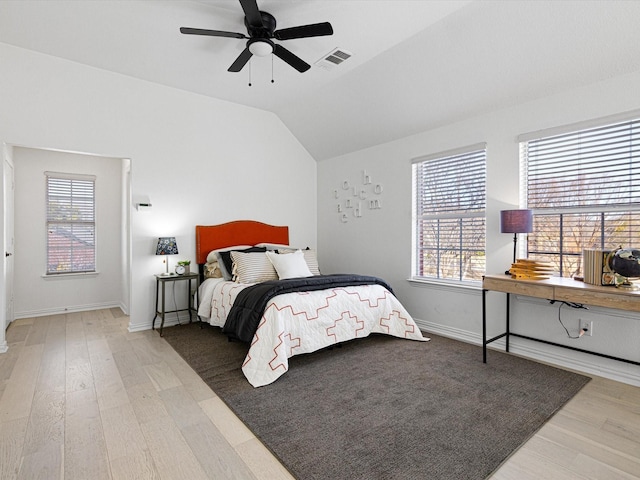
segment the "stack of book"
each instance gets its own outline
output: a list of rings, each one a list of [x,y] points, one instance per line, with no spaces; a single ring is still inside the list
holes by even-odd
[[[518,279],[526,279],[541,280],[550,278],[553,274],[554,268],[550,263],[527,259],[519,259],[514,263],[513,263],[509,271],[512,277]]]
[[[616,285],[616,276],[609,266],[609,259],[610,251],[597,249],[584,249],[583,252],[584,278],[584,282],[595,285]]]

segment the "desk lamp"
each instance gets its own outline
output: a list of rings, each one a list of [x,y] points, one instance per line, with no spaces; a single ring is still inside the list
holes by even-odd
[[[518,210],[504,210],[500,212],[501,224],[501,233],[514,233],[513,243],[514,241],[513,252],[513,263],[516,263],[517,239],[517,233],[529,233],[533,231],[533,211],[526,209],[520,209]]]
[[[164,261],[166,265],[166,272],[161,275],[165,276],[169,276],[168,255],[174,255],[179,253],[175,237],[159,237],[156,250],[156,255],[165,255]]]

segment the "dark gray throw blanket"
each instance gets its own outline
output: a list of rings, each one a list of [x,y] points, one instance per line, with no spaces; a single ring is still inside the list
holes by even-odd
[[[293,292],[323,290],[331,288],[362,285],[370,285],[377,284],[382,286],[394,294],[388,283],[377,277],[352,274],[333,274],[262,282],[243,289],[237,296],[229,313],[222,331],[231,338],[247,342],[251,342],[267,304],[274,296]]]

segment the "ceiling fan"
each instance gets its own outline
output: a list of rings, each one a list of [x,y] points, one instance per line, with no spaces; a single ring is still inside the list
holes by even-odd
[[[186,34],[247,39],[245,48],[227,70],[231,72],[240,72],[253,55],[260,56],[265,56],[272,53],[297,70],[302,73],[309,69],[310,65],[287,49],[278,44],[274,43],[272,39],[283,40],[320,36],[333,35],[332,25],[328,22],[306,25],[276,30],[276,18],[267,12],[260,11],[255,0],[239,0],[245,15],[244,22],[249,36],[240,33],[185,27],[180,28],[181,33]]]

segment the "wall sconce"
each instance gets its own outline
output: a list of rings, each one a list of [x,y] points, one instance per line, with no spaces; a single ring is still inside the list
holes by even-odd
[[[175,237],[159,237],[156,250],[156,255],[165,255],[164,261],[166,265],[166,271],[161,275],[165,276],[169,276],[168,255],[174,255],[179,254]]]

